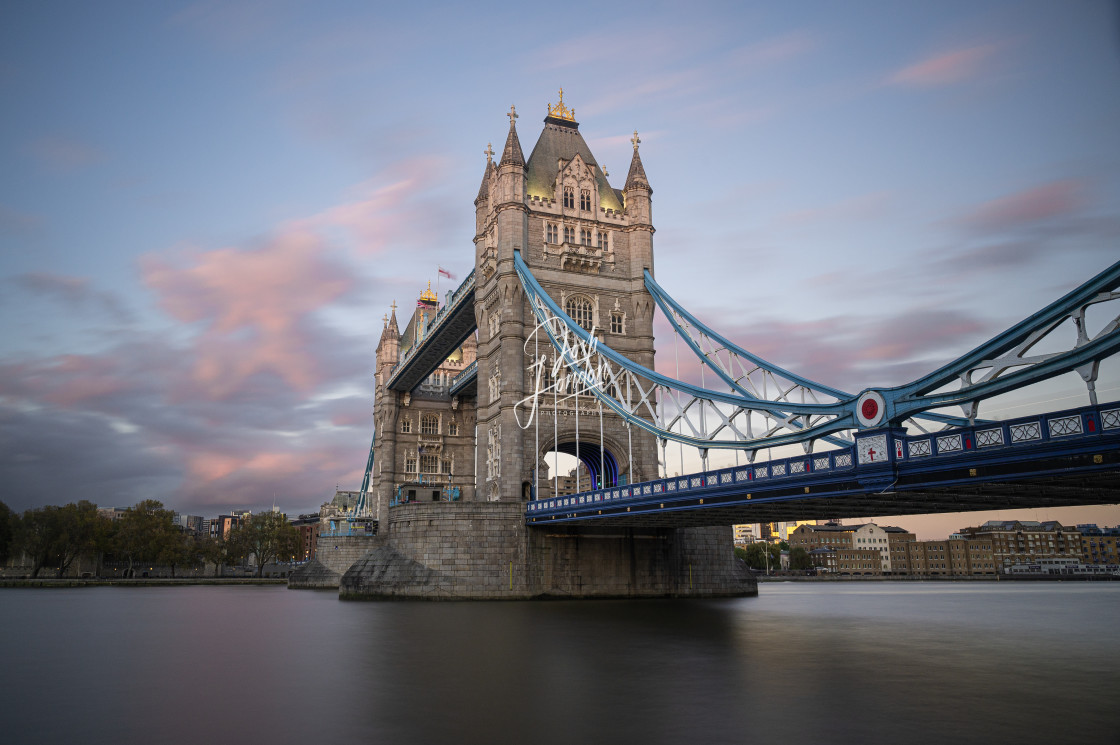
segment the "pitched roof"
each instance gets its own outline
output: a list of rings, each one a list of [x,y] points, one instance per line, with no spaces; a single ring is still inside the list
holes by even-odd
[[[500,166],[510,164],[524,166],[525,162],[515,127],[515,117],[511,116],[510,129],[500,162]]]
[[[594,173],[600,197],[600,207],[622,211],[622,201],[618,192],[611,187],[602,170],[578,129],[578,123],[549,116],[544,119],[545,126],[535,145],[527,163],[526,193],[530,196],[553,198],[557,173],[561,167],[560,161],[569,162],[578,154],[591,167]]]

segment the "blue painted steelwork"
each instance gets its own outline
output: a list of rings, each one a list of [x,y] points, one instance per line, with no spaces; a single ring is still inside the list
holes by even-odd
[[[402,356],[391,372],[386,385],[391,390],[411,391],[438,367],[475,329],[473,306],[475,286],[475,271],[472,270],[456,290],[450,294],[444,307],[419,332],[417,341]]]
[[[563,360],[589,393],[625,420],[660,437],[702,448],[736,448],[746,450],[812,441],[845,432],[895,425],[935,407],[968,404],[972,407],[968,421],[975,423],[977,401],[1077,369],[1089,386],[1091,400],[1096,402],[1093,386],[1100,361],[1120,349],[1120,315],[1089,339],[1084,321],[1086,307],[1120,298],[1120,262],[1037,314],[943,368],[908,385],[865,392],[856,396],[808,381],[735,347],[735,351],[771,374],[783,376],[807,391],[814,391],[838,399],[831,402],[797,402],[781,393],[780,400],[764,399],[746,389],[724,369],[719,377],[732,388],[731,394],[691,385],[649,370],[600,343],[573,321],[541,287],[517,251],[513,262],[538,322]],[[699,432],[686,420],[694,435],[673,431],[663,418],[665,403],[673,403],[682,414],[694,405],[717,418],[716,433]],[[1040,340],[1067,319],[1077,327],[1077,342],[1072,350],[1048,355],[1024,356]],[[678,330],[675,314],[700,328],[699,322],[670,299],[647,275],[651,292]],[[750,434],[750,413],[764,415],[773,425],[761,438]],[[967,420],[935,414],[926,415],[941,424],[961,424]],[[689,348],[708,364],[704,351],[689,337]],[[720,441],[713,436],[728,428],[736,439]],[[962,381],[957,391],[937,392],[954,381]],[[607,388],[625,392],[626,402],[607,393]],[[736,416],[744,419],[748,432],[744,434],[735,425]],[[713,339],[729,345],[726,339],[710,332]]]
[[[859,497],[870,494],[880,497],[881,514],[891,514],[891,501],[908,493],[967,486],[974,489],[985,484],[1028,484],[1034,479],[1079,476],[1106,477],[1112,491],[1099,490],[1089,503],[1105,503],[1120,496],[1120,403],[1111,403],[947,430],[932,434],[908,435],[900,430],[876,430],[867,437],[883,437],[888,446],[885,460],[860,462],[857,447],[714,470],[688,475],[528,502],[525,513],[528,526],[634,517],[644,514],[666,514],[749,507],[771,503]],[[749,521],[739,511],[740,521]]]
[[[359,496],[354,506],[352,514],[361,516],[365,516],[368,510],[367,495],[372,476],[372,471],[374,467],[374,449],[376,438],[376,427],[375,425],[371,441],[369,453],[362,483],[359,492]]]
[[[448,389],[449,395],[453,396],[457,395],[465,389],[477,383],[477,375],[478,363],[476,359],[452,379]]]

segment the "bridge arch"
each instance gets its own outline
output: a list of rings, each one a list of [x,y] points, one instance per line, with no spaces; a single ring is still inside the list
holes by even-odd
[[[558,475],[562,478],[567,475],[567,467],[582,467],[589,476],[585,476],[581,489],[585,491],[594,488],[607,488],[624,484],[629,480],[630,464],[627,458],[627,447],[625,442],[619,443],[609,436],[604,436],[600,445],[599,433],[581,432],[578,442],[573,432],[560,432],[559,441],[550,438],[541,442],[537,455],[539,463],[547,465],[550,480]],[[545,468],[540,468],[541,485],[538,494],[540,498],[551,495],[553,486],[545,482]],[[560,469],[556,474],[553,469]]]

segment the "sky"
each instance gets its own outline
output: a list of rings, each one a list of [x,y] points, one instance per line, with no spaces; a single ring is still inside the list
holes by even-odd
[[[1120,259],[1120,18],[1113,2],[972,2],[492,4],[225,2],[13,2],[0,3],[0,498],[17,510],[83,498],[111,507],[154,498],[183,513],[210,515],[236,508],[313,512],[338,489],[359,488],[371,437],[374,352],[390,302],[407,307],[443,266],[461,278],[472,269],[474,204],[489,142],[500,150],[514,103],[522,148],[529,153],[560,86],[594,154],[621,187],[638,130],[643,163],[652,185],[657,279],[682,305],[738,343],[790,370],[844,390],[900,384],[936,368],[1047,304]],[[1120,524],[1120,507],[894,519],[930,539],[992,517]],[[982,415],[1005,418],[1088,403],[1083,386],[1065,379],[981,409]],[[1108,360],[1097,387],[1102,402],[1120,398],[1120,361]],[[665,323],[657,326],[661,370],[674,361]]]

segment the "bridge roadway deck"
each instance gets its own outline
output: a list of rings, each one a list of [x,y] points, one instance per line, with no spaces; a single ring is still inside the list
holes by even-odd
[[[427,325],[419,341],[408,350],[391,373],[387,386],[391,390],[410,392],[418,386],[464,342],[477,327],[474,313],[475,275],[473,270],[448,299],[446,304]]]
[[[526,507],[526,525],[541,528],[559,523],[632,527],[682,527],[801,520],[1120,503],[1120,406],[1115,403],[921,435],[891,434],[888,462],[858,462],[857,447],[745,465],[562,497],[533,500]],[[885,432],[881,430],[860,435],[875,437]]]

